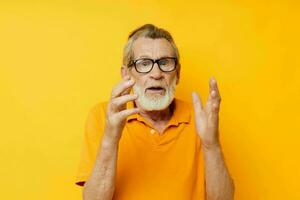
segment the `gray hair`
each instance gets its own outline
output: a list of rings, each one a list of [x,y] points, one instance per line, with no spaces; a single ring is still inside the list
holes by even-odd
[[[170,43],[174,50],[176,58],[177,58],[178,62],[178,66],[180,67],[179,60],[179,54],[178,49],[170,33],[166,30],[158,27],[152,24],[146,24],[136,29],[129,34],[127,43],[126,44],[123,51],[123,65],[127,67],[129,66],[133,59],[133,51],[132,49],[134,41],[141,37],[156,39],[164,38]]]

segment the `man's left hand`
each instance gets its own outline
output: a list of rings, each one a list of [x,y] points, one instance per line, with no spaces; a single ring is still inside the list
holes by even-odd
[[[204,108],[200,98],[195,91],[192,95],[193,99],[193,103],[194,107],[195,117],[196,130],[200,138],[202,146],[207,149],[218,146],[220,145],[219,136],[219,132],[218,128],[219,124],[219,111],[221,99],[218,88],[216,80],[212,77],[209,82],[209,94],[207,102],[205,107]]]

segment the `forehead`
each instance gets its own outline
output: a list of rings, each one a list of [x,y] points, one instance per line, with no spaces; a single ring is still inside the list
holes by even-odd
[[[155,39],[142,37],[135,40],[135,41],[133,45],[133,51],[134,59],[142,57],[149,57],[155,59],[163,57],[174,56],[175,56],[175,53],[173,48],[169,41],[163,38]]]

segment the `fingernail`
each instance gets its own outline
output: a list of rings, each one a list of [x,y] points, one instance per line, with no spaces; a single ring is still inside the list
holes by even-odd
[[[194,92],[192,92],[192,97],[194,102],[196,99],[196,93]]]

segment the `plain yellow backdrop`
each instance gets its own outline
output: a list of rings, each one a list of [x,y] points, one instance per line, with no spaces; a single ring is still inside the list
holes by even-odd
[[[227,163],[236,185],[236,200],[267,200],[300,199],[300,131],[299,102],[300,98],[299,25],[299,3],[295,1],[214,1],[92,1],[1,1],[0,3],[0,72],[1,112],[0,139],[0,177],[1,199],[51,200],[66,199],[81,199],[81,188],[74,184],[82,143],[84,122],[91,107],[97,102],[107,100],[112,87],[120,78],[120,68],[122,57],[122,49],[131,30],[145,23],[153,23],[168,30],[172,33],[181,53],[182,72],[176,96],[191,102],[191,93],[194,89],[199,92],[204,102],[208,92],[208,80],[210,76],[215,76],[219,84],[222,99],[220,115],[221,139]]]

